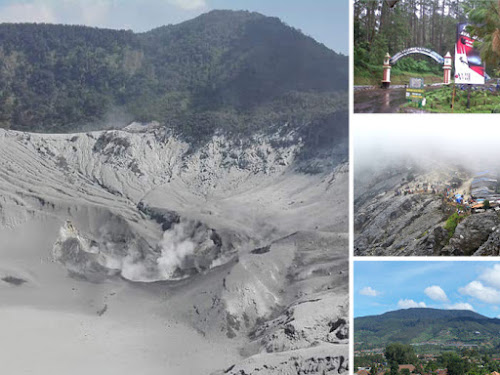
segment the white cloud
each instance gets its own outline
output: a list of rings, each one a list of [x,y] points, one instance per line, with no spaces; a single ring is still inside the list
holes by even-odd
[[[22,3],[6,5],[0,8],[0,22],[9,22],[16,23],[22,22],[55,23],[55,16],[51,8],[47,5],[42,3],[37,2],[35,3]]]
[[[365,287],[359,291],[359,294],[367,296],[372,296],[374,297],[380,295],[380,292],[379,292],[368,286],[369,287]]]
[[[185,10],[193,10],[203,8],[207,6],[206,1],[207,0],[167,0],[168,4],[169,3]]]
[[[420,307],[421,308],[425,308],[426,306],[427,305],[423,302],[415,302],[414,300],[410,299],[405,299],[403,300],[399,300],[398,303],[398,307],[402,309],[416,308]]]
[[[82,2],[77,5],[80,10],[80,15],[83,24],[90,26],[99,26],[105,24],[109,18],[111,11],[112,13],[113,2],[104,0],[86,0],[84,3]]]
[[[435,301],[446,302],[448,302],[448,298],[446,294],[442,288],[436,285],[428,287],[423,292],[430,298]]]
[[[468,303],[463,303],[459,302],[452,305],[446,305],[445,308],[449,310],[466,310],[475,311],[473,307],[473,306]]]
[[[473,297],[483,302],[492,304],[496,304],[500,303],[500,292],[491,287],[485,286],[479,281],[472,281],[464,287],[459,288],[459,292],[466,295]]]
[[[145,31],[163,25],[182,22],[209,9],[207,0],[147,0],[145,5],[138,1],[102,0],[25,0],[4,5],[0,1],[0,22],[25,22],[75,24],[118,29],[129,28],[139,31]]]
[[[487,284],[497,289],[500,289],[500,264],[496,264],[491,268],[490,268],[483,272],[483,273],[479,278]]]

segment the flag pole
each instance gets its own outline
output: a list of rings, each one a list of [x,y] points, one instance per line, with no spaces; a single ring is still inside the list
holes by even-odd
[[[451,106],[452,112],[453,114],[454,110],[454,104],[455,94],[456,86],[454,82],[453,87],[452,102]]]

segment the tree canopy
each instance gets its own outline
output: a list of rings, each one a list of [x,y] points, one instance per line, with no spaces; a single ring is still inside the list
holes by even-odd
[[[399,343],[390,343],[385,349],[384,355],[389,363],[406,364],[415,364],[417,361],[417,357],[412,346]]]
[[[496,0],[484,0],[469,9],[469,16],[471,24],[469,27],[470,34],[478,38],[478,42],[476,43],[479,47],[483,61],[488,65],[495,67],[497,71],[500,64],[500,1]]]

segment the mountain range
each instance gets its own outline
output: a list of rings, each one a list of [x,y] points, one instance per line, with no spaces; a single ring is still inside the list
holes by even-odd
[[[355,342],[357,346],[365,348],[374,347],[383,347],[392,342],[398,342],[409,344],[454,345],[458,343],[478,346],[499,345],[500,319],[486,317],[475,312],[466,310],[443,310],[427,308],[413,308],[388,312],[380,315],[361,317],[355,318],[354,322],[355,334]]]
[[[193,143],[205,141],[218,131],[239,136],[276,128],[286,123],[304,132],[305,138],[311,139],[315,147],[347,134],[348,59],[275,18],[252,12],[216,10],[179,24],[160,27],[144,33],[77,26],[44,24],[0,24],[0,127],[26,131],[59,133],[122,127],[133,121],[147,122],[156,121],[173,129]]]

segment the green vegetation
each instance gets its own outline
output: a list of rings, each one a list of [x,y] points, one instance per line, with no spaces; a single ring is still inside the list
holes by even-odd
[[[460,86],[456,86],[455,91],[454,107],[452,108],[453,85],[445,86],[427,91],[425,95],[427,99],[427,103],[425,110],[429,112],[442,113],[470,113],[500,113],[500,94],[496,90],[490,91],[487,87],[484,89],[475,89],[471,91],[470,102],[470,109],[467,109],[467,96],[468,94],[466,89],[462,90]]]
[[[448,231],[448,241],[452,237],[455,232],[455,230],[459,223],[465,218],[464,216],[460,216],[456,213],[453,213],[446,221],[444,227],[444,229]]]
[[[456,25],[460,22],[469,22],[475,25],[468,28],[471,34],[476,36],[482,41],[477,43],[488,72],[492,76],[499,74],[500,54],[500,12],[498,0],[445,0],[441,1],[429,0],[399,0],[395,6],[391,8],[386,1],[377,1],[355,0],[354,11],[354,84],[359,85],[379,85],[382,77],[382,62],[386,53],[392,55],[410,47],[422,47],[431,49],[443,56],[448,52],[453,53],[456,40]],[[408,78],[417,76],[425,78],[426,83],[442,82],[443,77],[442,66],[423,56],[415,55],[401,60],[394,65],[391,74],[391,84],[408,84]]]
[[[467,372],[469,367],[469,363],[461,358],[462,357],[454,353],[446,352],[441,354],[438,359],[438,363],[442,364],[442,366],[448,369],[448,375],[465,375]]]
[[[425,231],[418,236],[418,239],[422,238],[428,235],[428,230]]]
[[[412,346],[399,343],[392,343],[387,345],[385,349],[384,355],[389,363],[406,364],[417,364],[417,358],[415,354],[414,350]]]
[[[354,361],[355,369],[362,367],[369,367],[372,369],[371,374],[377,374],[380,372],[393,375],[400,375],[412,373],[417,374],[430,374],[435,375],[437,371],[446,369],[449,375],[486,375],[492,372],[500,370],[500,362],[495,360],[485,351],[480,351],[473,349],[464,348],[453,351],[434,352],[429,356],[419,356],[415,355],[413,346],[408,345],[404,345],[397,343],[389,343],[385,349],[385,355],[355,355]],[[413,373],[407,368],[398,369],[400,365],[414,365]],[[496,357],[498,357],[499,348],[495,351]]]
[[[372,354],[370,355],[364,355],[356,356],[354,360],[354,364],[355,368],[360,367],[371,367],[373,363],[383,363],[385,360],[383,355],[379,354]]]
[[[277,19],[250,12],[213,11],[184,23],[162,27],[143,33],[72,26],[41,24],[0,24],[0,126],[23,131],[63,132],[122,125],[132,121],[159,121],[193,142],[201,142],[219,130],[229,134],[245,135],[264,130],[273,130],[285,124],[300,131],[312,149],[347,134],[347,106],[348,60]]]
[[[384,347],[388,344],[398,342],[404,344],[420,344],[413,348],[419,353],[425,353],[431,351],[440,351],[454,346],[450,343],[459,342],[469,345],[476,345],[484,349],[492,349],[500,344],[498,333],[500,329],[500,320],[487,318],[471,311],[426,309],[415,308],[405,310],[393,311],[377,316],[356,318],[354,322],[355,334],[355,349],[368,349]]]
[[[392,9],[385,1],[354,0],[354,83],[358,85],[368,84],[379,85],[382,78],[382,65],[385,54],[389,52],[391,56],[409,47],[424,47],[435,51],[443,57],[448,51],[453,53],[456,36],[456,24],[466,20],[467,6],[475,2],[471,0],[445,1],[423,0],[419,1],[409,0],[400,0]],[[407,84],[410,77],[423,77],[427,83],[442,82],[443,76],[442,66],[426,57],[418,55],[413,55],[397,62],[391,72],[391,84]]]
[[[391,70],[391,85],[401,85],[408,84],[411,78],[418,77],[424,79],[425,84],[442,83],[443,79],[443,73],[441,67],[433,61],[431,61],[424,57],[405,57],[397,62]],[[371,85],[376,86],[381,84],[383,72],[382,63],[378,65],[373,65],[369,64],[363,67],[365,65],[355,65],[354,69],[355,73],[354,80],[354,85]]]
[[[397,375],[399,374],[399,370],[398,366],[396,362],[392,362],[390,366],[390,375]]]
[[[495,73],[499,74],[500,56],[500,5],[497,0],[484,0],[475,3],[474,6],[469,8],[469,17],[472,25],[469,28],[469,32],[479,40],[476,44],[480,50],[482,59],[488,66],[493,67]]]

